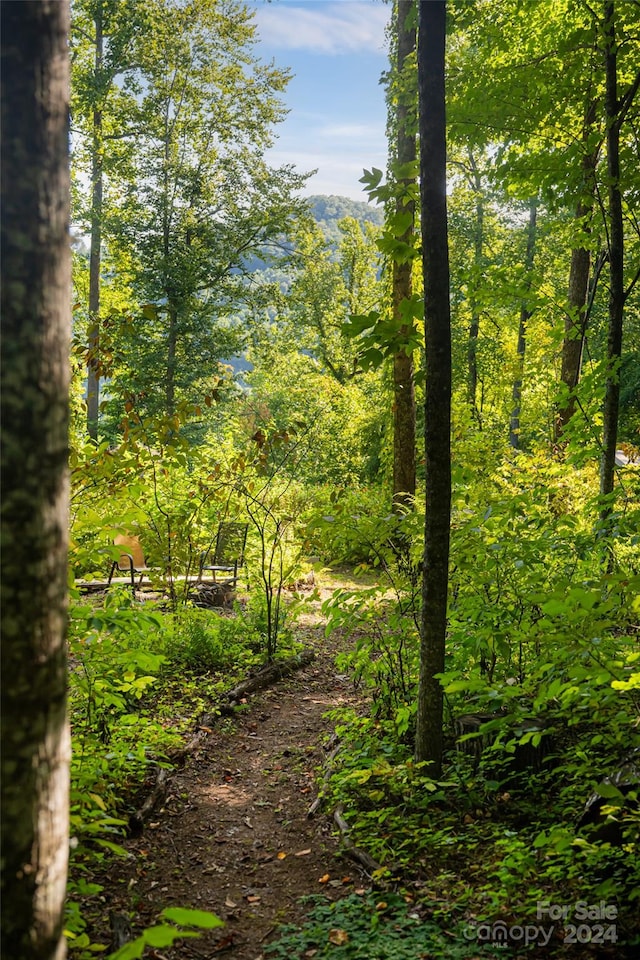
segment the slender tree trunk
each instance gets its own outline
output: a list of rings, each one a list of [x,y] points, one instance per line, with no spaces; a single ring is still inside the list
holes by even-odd
[[[403,351],[394,356],[393,368],[394,382],[394,450],[393,497],[394,509],[402,511],[408,507],[412,507],[416,483],[416,414],[414,384],[414,370],[412,357]]]
[[[394,355],[393,368],[394,390],[394,421],[393,500],[395,510],[405,508],[413,503],[416,483],[416,418],[413,361],[411,354],[402,350]],[[416,30],[412,23],[415,12],[415,0],[397,0],[397,73],[399,89],[396,114],[397,134],[396,144],[397,162],[401,165],[413,163],[416,158],[415,102],[412,90],[407,90],[408,59],[416,53]],[[393,260],[393,320],[398,323],[402,320],[402,304],[412,295],[412,261],[400,262]],[[403,177],[398,184],[400,192],[396,202],[396,213],[411,218],[399,239],[408,245],[412,245],[415,229],[415,205],[411,190],[416,178]],[[401,338],[409,337],[412,329],[406,324],[400,327]]]
[[[176,355],[178,336],[178,312],[175,306],[170,304],[168,311],[167,361],[165,387],[165,394],[166,412],[167,416],[171,416],[174,412],[175,408],[175,379],[177,359]]]
[[[91,227],[89,275],[89,318],[88,337],[89,359],[87,370],[87,431],[91,439],[97,441],[100,395],[99,362],[98,358],[100,322],[100,284],[102,229],[103,167],[102,110],[94,106],[93,115],[93,141],[91,182],[92,186]],[[98,83],[102,69],[103,55],[103,39],[102,6],[98,5],[95,18],[95,76]]]
[[[430,761],[430,773],[437,777],[441,774],[443,745],[443,691],[437,675],[444,670],[447,606],[451,492],[450,429],[451,401],[451,342],[446,184],[445,40],[446,32],[446,3],[442,0],[419,4],[418,74],[419,78],[421,213],[425,302],[426,374],[425,418],[426,492],[425,549],[424,554],[421,652],[415,753],[417,761]]]
[[[605,92],[605,105],[607,137],[610,288],[607,357],[608,368],[603,413],[603,445],[600,469],[600,495],[604,498],[613,492],[620,394],[619,369],[622,352],[623,314],[625,297],[624,286],[624,241],[619,149],[620,132],[617,87],[617,60],[615,26],[615,0],[605,0],[604,10],[605,64],[606,87]],[[605,524],[611,512],[611,504],[606,502],[602,505],[601,518]]]
[[[513,385],[512,398],[513,404],[510,425],[509,442],[513,449],[519,449],[520,443],[520,420],[522,388],[526,347],[527,325],[532,313],[528,302],[525,298],[521,305],[517,346],[517,357],[518,371]],[[526,294],[530,291],[535,252],[537,216],[537,198],[532,198],[530,202],[525,259],[525,288]]]
[[[471,301],[471,317],[467,353],[467,395],[472,414],[477,423],[481,425],[481,416],[477,401],[477,386],[478,380],[477,357],[477,351],[480,323],[480,314],[475,289]],[[484,200],[482,194],[482,185],[480,175],[474,158],[470,148],[468,155],[473,178],[473,187],[476,197],[476,214],[474,232],[474,264],[476,276],[474,283],[479,283],[483,262],[484,218]]]
[[[175,382],[178,335],[178,309],[173,295],[174,285],[171,262],[171,219],[172,201],[170,193],[169,173],[170,169],[172,136],[172,127],[168,103],[164,119],[164,160],[162,205],[164,290],[167,301],[167,316],[168,320],[166,365],[165,372],[165,403],[167,416],[172,416],[175,406]]]
[[[569,392],[566,404],[559,408],[557,420],[556,439],[560,440],[565,427],[575,412],[575,390],[580,378],[582,359],[586,329],[584,323],[590,271],[590,250],[581,247],[572,250],[568,294],[568,309],[565,319],[565,327],[562,354],[561,379]]]
[[[69,734],[66,713],[66,570],[68,511],[67,463],[68,441],[68,378],[71,280],[70,275],[68,152],[68,3],[64,0],[1,3],[2,63],[1,115],[3,143],[1,196],[2,204],[2,488],[2,659],[1,682],[2,754],[2,872],[1,949],[3,960],[62,960],[66,952],[62,932],[68,849]]]
[[[557,442],[561,440],[563,431],[574,413],[576,404],[575,391],[580,378],[582,358],[586,333],[588,296],[591,258],[589,249],[581,244],[572,250],[568,289],[568,307],[566,315],[562,353],[561,380],[567,391],[567,400],[558,409],[555,428],[555,438]],[[596,190],[595,171],[601,147],[588,151],[588,139],[596,117],[596,104],[593,100],[588,107],[583,126],[583,141],[585,151],[582,162],[584,193],[577,204],[575,218],[577,228],[587,234],[590,232],[590,221],[593,211]]]

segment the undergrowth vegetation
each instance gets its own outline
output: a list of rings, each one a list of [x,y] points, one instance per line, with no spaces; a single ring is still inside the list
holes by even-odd
[[[199,608],[159,589],[155,603],[114,587],[100,601],[77,598],[70,613],[71,705],[74,745],[72,799],[73,850],[68,924],[72,957],[93,955],[86,921],[102,908],[100,866],[119,853],[141,785],[173,760],[199,715],[212,714],[221,692],[272,658],[296,652],[297,581],[310,567],[305,558],[354,564],[364,576],[358,586],[340,586],[321,606],[327,632],[345,638],[336,666],[362,693],[363,710],[334,709],[331,715],[341,744],[324,796],[326,808],[342,807],[355,845],[377,860],[380,896],[310,904],[309,925],[284,931],[267,955],[327,955],[339,945],[344,956],[415,957],[416,944],[436,956],[473,956],[474,948],[493,949],[493,923],[542,929],[539,904],[604,903],[616,911],[616,922],[602,928],[619,943],[637,943],[640,894],[638,776],[640,733],[638,503],[629,483],[614,515],[616,537],[600,538],[594,472],[589,464],[575,468],[569,485],[564,468],[540,454],[511,457],[490,473],[487,453],[470,451],[477,468],[458,471],[453,516],[448,645],[443,684],[446,709],[446,764],[439,779],[413,759],[420,644],[420,581],[423,517],[418,503],[402,517],[385,511],[380,489],[304,489],[283,476],[267,477],[245,463],[232,463],[234,516],[240,515],[242,495],[250,525],[242,601],[217,611]],[[549,933],[549,949],[563,950],[571,916]],[[221,484],[212,504],[233,502]]]
[[[342,743],[327,793],[328,806],[343,806],[355,843],[380,863],[379,880],[395,887],[418,881],[418,898],[449,930],[470,919],[535,924],[542,902],[571,905],[581,902],[615,904],[619,943],[638,943],[640,886],[637,851],[639,833],[640,695],[639,659],[640,579],[637,563],[638,502],[624,501],[618,518],[617,537],[605,552],[600,540],[590,470],[576,471],[570,487],[558,465],[520,456],[493,475],[478,495],[478,483],[459,477],[454,511],[447,662],[441,680],[445,695],[448,746],[442,778],[432,780],[427,766],[414,763],[413,749],[419,658],[419,608],[414,575],[418,558],[412,554],[421,520],[414,514],[404,521],[406,553],[401,563],[392,544],[381,541],[372,560],[380,572],[379,586],[365,591],[339,591],[325,605],[328,631],[339,629],[352,635],[353,645],[338,662],[366,692],[371,706],[366,713],[337,711],[333,714]]]
[[[322,898],[307,898],[309,917],[301,929],[290,925],[282,929],[276,942],[268,945],[265,950],[266,957],[283,959],[299,956],[324,958],[337,956],[351,960],[413,960],[417,957],[440,956],[461,960],[471,954],[462,930],[443,931],[438,922],[425,917],[413,896],[401,896],[392,893],[380,896],[362,891],[330,904]]]

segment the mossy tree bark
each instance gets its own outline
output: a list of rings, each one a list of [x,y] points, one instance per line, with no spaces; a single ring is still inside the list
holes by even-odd
[[[92,190],[89,277],[89,316],[88,339],[89,361],[87,365],[87,431],[90,438],[97,442],[100,401],[99,353],[100,343],[100,295],[101,273],[103,197],[103,147],[102,108],[100,104],[93,107],[92,132],[93,137],[91,182]],[[102,4],[98,4],[95,11],[95,78],[99,82],[103,66],[103,48],[104,42],[102,16]]]
[[[401,349],[393,357],[394,403],[393,408],[394,434],[393,481],[393,503],[396,510],[412,506],[416,483],[416,417],[413,358],[410,352]],[[416,51],[415,0],[397,0],[396,8],[397,30],[397,44],[396,63],[398,89],[396,111],[396,160],[401,167],[416,162],[415,82],[411,83],[411,63]],[[393,260],[392,294],[394,320],[399,324],[402,320],[402,304],[411,297],[413,260]],[[408,222],[398,240],[412,247],[415,228],[415,205],[412,188],[415,183],[415,177],[404,176],[398,184],[399,192],[396,201],[396,214]],[[401,328],[401,337],[409,338],[412,328],[405,323]]]
[[[437,778],[441,773],[443,744],[443,690],[437,677],[444,669],[447,609],[451,492],[450,426],[451,412],[451,338],[446,180],[445,44],[446,30],[446,2],[420,3],[418,50],[421,212],[425,306],[426,371],[425,414],[426,508],[420,670],[415,754],[417,760],[430,762],[429,773]]]
[[[69,735],[66,713],[66,566],[68,515],[67,463],[70,278],[68,148],[68,0],[41,0],[1,5],[2,51],[2,333],[2,611],[2,865],[1,950],[4,960],[62,960],[66,951],[62,931],[68,848]]]

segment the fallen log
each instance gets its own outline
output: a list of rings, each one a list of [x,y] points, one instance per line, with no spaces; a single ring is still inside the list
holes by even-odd
[[[234,709],[248,695],[265,688],[278,681],[309,665],[316,658],[313,650],[306,650],[297,655],[285,660],[273,662],[262,668],[254,675],[237,684],[234,688],[222,694],[215,713],[202,715],[199,720],[199,725],[206,726],[213,724],[219,715],[233,715]]]
[[[331,752],[327,758],[322,783],[319,790],[318,795],[309,808],[307,812],[307,818],[313,817],[320,807],[324,798],[325,791],[332,774],[333,770],[334,761],[340,750],[340,745],[337,745]]]
[[[153,789],[141,807],[129,817],[129,835],[133,837],[139,836],[143,831],[144,825],[158,805],[166,798],[170,781],[169,775],[170,771],[166,768],[159,768],[157,772],[155,784]]]
[[[200,727],[190,740],[179,749],[170,751],[168,757],[173,767],[175,768],[184,766],[186,760],[200,748],[205,741],[208,734],[212,732],[210,726]]]
[[[383,869],[381,865],[365,852],[357,848],[351,839],[349,826],[343,816],[343,806],[339,805],[334,812],[334,821],[340,830],[347,855],[365,869],[370,878],[374,873]]]
[[[274,662],[262,668],[259,672],[243,681],[234,688],[223,695],[223,699],[228,703],[238,702],[247,695],[263,688],[288,676],[310,664],[315,658],[315,652],[311,650],[306,650],[290,659]]]

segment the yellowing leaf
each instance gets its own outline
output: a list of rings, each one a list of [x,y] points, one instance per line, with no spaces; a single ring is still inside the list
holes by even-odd
[[[277,858],[279,860],[283,860],[287,857],[287,853],[283,851],[279,852],[278,851]]]
[[[346,944],[349,940],[349,936],[347,932],[342,929],[334,928],[329,931],[328,939],[332,944],[337,945],[342,945]]]
[[[631,674],[628,680],[614,680],[610,683],[613,689],[624,691],[636,689],[640,688],[640,673],[631,673]]]

